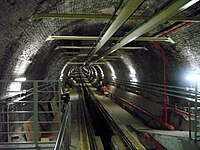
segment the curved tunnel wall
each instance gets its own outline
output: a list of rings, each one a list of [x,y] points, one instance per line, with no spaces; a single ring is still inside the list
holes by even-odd
[[[155,82],[162,83],[163,81],[162,76],[163,72],[163,68],[162,55],[160,54],[160,50],[155,47],[152,43],[148,42],[141,44],[149,50],[147,52],[142,50],[127,52],[131,59],[131,62],[135,69],[137,78],[139,81],[150,82]],[[179,42],[181,41],[174,35],[178,42],[174,45],[171,44],[161,43],[167,50],[167,79],[169,84],[176,84],[181,83],[180,77],[177,76],[181,74],[185,70],[187,71],[190,66],[194,66],[191,68],[194,69],[194,68],[198,69],[198,52],[193,52],[189,49],[193,46],[189,46],[183,42]],[[25,74],[28,78],[33,79],[41,79],[53,77],[58,79],[60,70],[67,61],[64,57],[62,53],[58,54],[55,52],[53,52],[55,46],[50,46],[47,42],[48,47],[44,45],[42,49],[39,50],[35,57],[32,58],[33,62],[29,65]],[[119,64],[122,65],[122,60],[118,60],[110,62],[115,67],[113,67],[116,73],[118,78],[124,78],[128,79],[128,76],[124,77],[124,71],[127,75],[129,70],[121,70],[127,67],[119,66]],[[197,38],[197,34],[194,35],[193,39],[189,33],[189,27],[180,31],[181,32],[186,32],[185,35],[186,36],[190,35],[190,42],[185,42],[191,44],[196,45],[193,49],[197,50],[198,44]],[[12,67],[6,67],[5,65],[6,69],[1,73],[5,76],[1,78],[9,78],[7,77],[13,78],[11,73]],[[185,53],[190,53],[192,56],[185,59],[186,56]],[[180,48],[184,46],[186,50],[180,53]],[[194,25],[196,31],[195,33],[200,32],[197,29],[198,25]],[[194,67],[195,62],[197,67]],[[186,59],[190,59],[190,62],[188,60]],[[190,65],[187,64],[188,61]],[[181,45],[185,44],[185,46]],[[12,66],[11,64],[8,66]],[[194,39],[194,41],[191,40]]]
[[[192,45],[186,44],[189,43],[195,45],[193,49],[197,49],[198,45],[197,34],[195,34],[193,39],[189,33],[189,26],[171,34],[179,41],[175,44],[161,43],[162,46],[166,49],[167,53],[167,80],[168,84],[178,85],[182,85],[185,81],[183,74],[189,70],[190,68],[193,69],[195,68],[198,69],[198,51],[194,53],[191,49]],[[162,55],[159,49],[154,46],[151,42],[143,42],[137,45],[141,46],[145,46],[149,51],[138,50],[123,52],[130,56],[131,62],[136,72],[137,80],[145,82],[150,82],[163,83],[163,66]],[[35,78],[36,79],[46,78],[46,76],[52,76],[54,75],[49,75],[61,70],[57,70],[59,65],[61,69],[62,66],[68,61],[64,59],[65,56],[55,59],[53,58],[63,54],[57,54],[53,52],[53,48],[49,47],[51,50],[45,53],[38,53],[38,60],[36,55],[33,63],[29,67],[26,73],[27,76],[30,76],[31,79]],[[118,59],[109,63],[113,64],[115,72],[117,72],[117,76],[120,80],[120,78],[125,78],[128,80],[129,77],[123,77],[125,71],[127,75],[129,71],[127,69],[123,71],[121,70],[128,67],[123,67],[123,61]],[[186,32],[185,36],[187,37],[189,34],[191,38],[186,42],[188,43],[181,42],[178,39],[177,34],[181,34],[182,32]],[[198,25],[193,25],[196,33],[200,32],[197,29]],[[185,47],[185,52],[180,52],[180,47]],[[186,52],[191,53],[192,57],[187,57]],[[45,72],[48,70],[52,70],[50,74]],[[58,79],[59,74],[53,77]],[[58,60],[60,64],[57,63],[57,65],[53,62],[58,62]],[[194,67],[195,61],[196,59],[196,67]],[[120,64],[122,67],[116,67]],[[61,58],[63,62],[61,62],[60,58]],[[109,76],[105,78],[110,78]],[[190,59],[190,62],[187,60]],[[194,39],[194,41],[191,40]],[[110,80],[112,79],[107,79]]]
[[[45,39],[50,35],[78,34],[80,30],[86,35],[95,35],[100,33],[98,29],[102,29],[106,22],[107,21],[99,21],[99,23],[92,21],[88,22],[83,20],[73,21],[50,19],[47,20],[43,19],[31,22],[28,19],[36,12],[40,13],[45,12],[61,12],[64,10],[67,12],[81,12],[85,13],[96,12],[100,13],[104,12],[113,14],[112,12],[117,1],[95,1],[93,4],[88,1],[82,1],[78,3],[73,3],[61,1],[56,2],[52,0],[50,1],[34,1],[30,2],[12,1],[2,1],[1,10],[2,16],[7,16],[9,19],[2,17],[2,22],[6,22],[7,26],[3,25],[1,29],[2,33],[1,48],[4,52],[1,52],[0,70],[2,70],[0,75],[1,79],[13,79],[18,76],[23,76],[24,73],[31,78],[39,79],[46,78],[48,72],[46,74],[48,62],[50,58],[48,52],[52,53],[52,50],[56,42],[45,42]],[[198,50],[199,44],[198,40],[199,30],[199,24],[193,23],[190,27],[184,28],[171,34],[172,37],[177,44],[173,47],[165,43],[166,47],[171,50],[168,54],[173,56],[172,61],[169,62],[173,68],[181,68],[185,66],[189,67],[187,63],[189,61],[192,67],[190,68],[199,69],[199,55]],[[160,59],[157,63],[151,61],[152,65],[158,68],[154,69],[148,70],[149,66],[139,67],[142,63],[149,64],[150,60],[145,63],[146,56],[135,59],[137,55],[133,59],[136,68],[139,77],[141,81],[154,82],[154,79],[161,75],[155,75],[155,78],[147,72],[157,72],[157,70],[161,70],[159,66]],[[199,6],[197,5],[190,10],[190,15],[194,9],[198,10]],[[144,6],[145,7],[139,11],[144,11],[149,2],[146,2]],[[128,28],[132,28],[123,26],[125,32],[128,32]],[[115,34],[118,35],[125,34],[121,31]],[[170,80],[170,71],[169,69],[168,80]],[[196,60],[196,67],[194,67],[194,60]],[[153,49],[152,46],[146,46],[150,49]],[[143,73],[147,77],[141,77]],[[76,24],[76,28],[74,30],[74,24]],[[189,56],[185,60],[185,55]],[[154,1],[149,4],[153,5]],[[187,50],[191,48],[191,52]],[[154,61],[154,57],[150,58]],[[60,8],[57,10],[54,8]],[[144,46],[144,43],[140,44]],[[174,69],[175,71],[180,69]],[[173,79],[170,83],[173,83]],[[179,64],[183,63],[183,65]]]

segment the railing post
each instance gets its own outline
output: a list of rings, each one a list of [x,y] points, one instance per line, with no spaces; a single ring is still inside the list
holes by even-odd
[[[189,140],[193,139],[192,138],[191,133],[192,132],[191,127],[191,107],[190,109],[191,105],[190,107],[190,102],[188,102],[188,106],[189,118]]]
[[[197,115],[197,82],[195,82],[195,105],[194,103],[195,109],[195,113],[194,111],[195,115],[195,142],[197,139],[197,134],[198,130],[197,132],[197,126],[198,122],[197,117],[198,113]]]
[[[69,107],[69,112],[68,125],[68,150],[70,150],[71,140],[71,102],[68,103]]]
[[[58,115],[59,119],[59,127],[61,127],[61,88],[60,90],[61,86],[61,82],[59,79],[58,83],[57,87],[58,85],[57,89],[58,87],[57,91],[58,89],[58,106],[59,108],[58,107],[59,111],[58,109],[59,117]],[[55,87],[55,89],[56,89],[56,88]]]
[[[33,84],[33,99],[34,97],[33,101],[34,105],[33,103],[34,107],[33,106],[34,114],[34,123],[33,121],[34,129],[34,142],[37,148],[38,146],[38,129],[39,131],[38,122],[38,81],[34,81]]]
[[[10,142],[10,134],[9,136],[10,128],[10,121],[9,117],[10,119],[9,115],[10,107],[10,103],[8,103],[7,106],[7,114],[6,118],[7,126],[7,142]]]

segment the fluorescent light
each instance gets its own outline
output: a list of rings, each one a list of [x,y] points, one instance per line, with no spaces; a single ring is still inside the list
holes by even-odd
[[[18,81],[21,82],[26,81],[26,78],[25,77],[21,77],[19,78],[15,78],[14,81]]]
[[[115,71],[113,67],[110,62],[107,62],[107,64],[111,72],[112,81],[113,80],[117,79],[116,78]]]
[[[200,0],[192,0],[186,4],[182,7],[180,9],[181,11],[184,10],[198,2]]]
[[[104,78],[104,73],[102,69],[98,64],[97,66],[99,69],[101,73],[102,78]]]
[[[195,82],[199,82],[200,80],[200,73],[193,73],[195,74],[190,74],[186,76],[186,79],[189,81]]]

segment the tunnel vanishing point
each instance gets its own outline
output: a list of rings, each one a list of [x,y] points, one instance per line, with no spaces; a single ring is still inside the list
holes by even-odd
[[[0,0],[0,7],[0,142],[0,149],[52,149],[56,150],[67,149],[83,149],[87,150],[94,149],[125,149],[192,150],[200,148],[200,38],[200,0],[194,0]]]

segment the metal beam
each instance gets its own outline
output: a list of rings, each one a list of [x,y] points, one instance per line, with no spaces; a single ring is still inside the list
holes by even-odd
[[[98,37],[90,36],[49,36],[46,40],[46,41],[57,40],[97,40]]]
[[[74,65],[83,65],[85,63],[83,62],[70,62],[67,64]],[[98,63],[93,63],[93,65],[105,64],[105,62],[96,62]]]
[[[106,58],[123,58],[120,56],[106,56]]]
[[[170,18],[177,13],[177,11],[190,1],[191,0],[178,0],[169,6],[160,11],[155,15],[153,16],[147,21],[134,30],[133,30],[125,37],[118,43],[116,44],[108,50],[95,61],[98,61],[103,58],[103,57],[108,55],[114,52],[118,49],[129,43],[145,33],[146,33],[154,28],[158,25],[166,21]]]
[[[79,57],[84,57],[88,56],[88,52],[87,54],[83,53],[76,56]],[[95,54],[94,57],[95,55],[95,57],[99,55]]]
[[[72,56],[68,56],[71,57],[84,57],[88,56],[88,53],[84,53],[74,52],[65,52],[62,54],[69,55],[74,55]],[[95,55],[95,57],[99,55],[95,54],[94,57]]]
[[[138,38],[134,39],[134,41],[153,41],[164,42],[168,42],[174,44],[175,42],[169,37],[136,37]]]
[[[75,14],[59,13],[42,13],[40,14],[36,14],[31,17],[30,20],[31,21],[39,19],[53,18],[68,19],[85,19],[89,20],[93,19],[98,20],[96,19],[101,20],[107,20],[111,18],[113,16],[109,14]],[[168,20],[173,21],[191,22],[200,22],[200,17],[173,17]],[[149,18],[149,16],[141,16],[137,15],[133,15],[127,20],[145,20]]]
[[[99,38],[96,36],[49,36],[46,40],[46,41],[55,40],[96,40]],[[161,41],[165,42],[176,43],[169,37],[139,37],[133,40],[136,41]],[[108,40],[119,40],[123,38],[124,37],[112,37]]]
[[[104,58],[101,60],[108,61],[109,61],[121,59],[122,58]]]
[[[58,46],[53,50],[66,49],[90,49],[93,47],[91,46]],[[123,47],[120,49],[141,49],[148,50],[146,47]],[[76,52],[65,52],[68,53],[78,53]]]
[[[53,50],[64,49],[91,49],[93,47],[91,46],[58,46]]]
[[[77,54],[77,55],[81,53],[79,52],[64,52],[64,54]]]
[[[135,50],[142,49],[147,51],[149,50],[145,47],[122,47],[119,49],[122,49],[127,50],[125,49],[130,50],[130,49]]]
[[[31,21],[39,19],[52,18],[70,19],[101,19],[105,20],[106,19],[110,19],[112,15],[108,14],[76,14],[60,13],[41,13],[39,14],[35,14],[30,18],[30,22]]]
[[[129,0],[126,4],[122,9],[116,18],[107,30],[96,46],[92,51],[90,54],[90,55],[85,62],[86,63],[92,58],[94,54],[100,50],[103,46],[112,36],[127,20],[138,7],[142,4],[144,0]]]
[[[141,49],[147,51],[149,50],[145,47],[122,47],[119,49],[128,50],[136,50]],[[104,60],[108,58],[114,59],[112,58],[121,58],[121,56],[112,56],[106,55],[108,56],[103,56],[102,55],[101,60]]]

